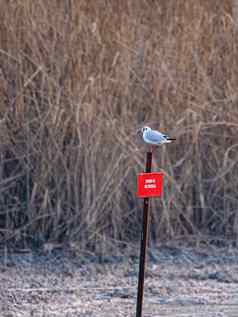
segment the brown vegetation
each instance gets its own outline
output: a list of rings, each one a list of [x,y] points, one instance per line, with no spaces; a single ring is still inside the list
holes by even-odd
[[[229,1],[202,0],[198,1],[149,1],[104,1],[74,0],[12,1],[0,0],[0,140],[1,144],[0,161],[0,227],[1,241],[11,243],[16,246],[39,244],[49,241],[77,241],[82,249],[88,248],[97,252],[133,241],[137,241],[141,215],[141,202],[136,197],[136,174],[144,168],[145,147],[135,134],[136,129],[145,123],[178,137],[176,144],[158,149],[155,156],[154,169],[162,168],[166,175],[163,200],[153,199],[151,234],[154,241],[191,235],[197,237],[211,235],[236,238],[238,227],[238,144],[237,140],[238,124],[238,46],[237,29]]]

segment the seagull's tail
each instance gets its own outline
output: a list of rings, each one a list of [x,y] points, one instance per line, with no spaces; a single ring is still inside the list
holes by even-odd
[[[177,139],[175,138],[168,137],[167,140],[170,141],[175,141]]]
[[[169,143],[173,142],[169,139],[167,138],[160,143],[162,144]]]

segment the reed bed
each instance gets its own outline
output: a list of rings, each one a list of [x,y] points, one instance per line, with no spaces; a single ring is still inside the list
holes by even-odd
[[[76,245],[79,250],[101,253],[123,248],[138,241],[141,222],[142,202],[136,198],[136,174],[144,169],[146,147],[135,133],[136,129],[146,124],[176,136],[176,143],[158,149],[154,156],[153,169],[165,171],[164,199],[153,199],[152,204],[151,238],[154,243],[181,238],[208,241],[211,237],[237,240],[238,226],[238,144],[237,140],[238,124],[238,40],[236,15],[231,1],[182,1],[137,1],[41,0],[10,1],[0,0],[0,192],[0,240],[2,244],[16,248],[41,246],[47,243],[69,243]]]

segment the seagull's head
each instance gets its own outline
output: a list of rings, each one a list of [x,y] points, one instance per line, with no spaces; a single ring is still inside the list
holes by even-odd
[[[147,132],[152,130],[150,127],[146,126],[144,126],[141,130],[142,133]]]
[[[149,127],[147,126],[143,126],[145,127],[140,128],[137,130],[137,134],[143,133],[142,134],[145,132],[153,130]]]

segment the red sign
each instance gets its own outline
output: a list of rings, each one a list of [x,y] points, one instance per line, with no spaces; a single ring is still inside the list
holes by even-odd
[[[142,173],[138,175],[137,184],[137,196],[141,198],[150,197],[159,197],[162,195],[163,181],[163,175],[164,174],[156,172],[158,173]]]

